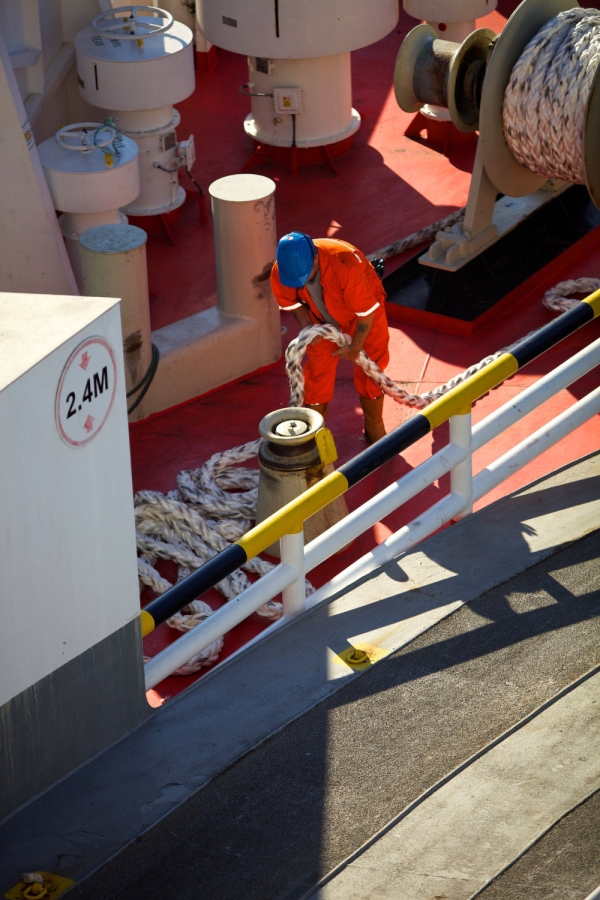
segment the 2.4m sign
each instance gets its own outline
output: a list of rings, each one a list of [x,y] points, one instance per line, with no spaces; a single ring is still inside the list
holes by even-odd
[[[93,337],[80,344],[69,358],[62,373],[57,390],[55,411],[57,426],[62,439],[71,446],[80,447],[86,444],[96,436],[104,424],[111,410],[116,390],[117,372],[114,352],[111,346],[103,337]]]

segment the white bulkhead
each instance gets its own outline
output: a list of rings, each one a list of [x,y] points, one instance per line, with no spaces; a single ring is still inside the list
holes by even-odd
[[[185,193],[178,183],[178,167],[184,163],[188,167],[194,162],[177,141],[175,130],[181,119],[172,105],[187,98],[195,88],[192,31],[182,23],[174,21],[171,14],[157,8],[143,7],[123,7],[98,15],[92,25],[80,31],[75,40],[79,89],[83,98],[116,119],[119,131],[134,140],[139,147],[140,192],[135,202],[123,204],[124,211],[131,215],[145,216],[166,213],[180,206],[185,201]]]
[[[251,99],[251,112],[244,122],[245,131],[258,142],[279,146],[310,147],[337,143],[352,135],[360,125],[360,116],[352,107],[350,52],[381,39],[395,27],[398,19],[398,3],[394,0],[327,0],[296,0],[292,3],[275,0],[197,0],[197,15],[199,28],[204,37],[219,47],[248,56],[250,80],[245,88]]]
[[[5,327],[0,340],[0,448],[3,464],[0,470],[0,526],[10,538],[10,552],[4,552],[0,575],[2,622],[0,706],[118,631],[140,614],[120,317],[118,300],[108,299],[5,293],[0,296],[0,314]],[[48,754],[52,757],[56,736],[47,734]]]

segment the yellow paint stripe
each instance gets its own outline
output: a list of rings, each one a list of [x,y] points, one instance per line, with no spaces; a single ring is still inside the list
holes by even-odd
[[[344,475],[337,471],[332,473],[249,531],[235,543],[243,548],[249,560],[256,556],[285,534],[297,533],[301,531],[305,520],[348,490],[348,482]]]
[[[585,298],[582,302],[588,303],[592,308],[595,316],[600,315],[600,289],[589,296]]]
[[[144,637],[153,631],[155,627],[155,621],[151,614],[146,611],[143,608],[140,612],[141,627],[142,633],[142,637]]]
[[[339,654],[334,654],[333,660],[336,664],[347,666],[357,671],[362,671],[389,655],[393,651],[386,649],[380,648],[374,645],[361,642],[353,642],[351,646]],[[353,661],[356,657],[361,655],[361,652],[366,655],[364,660],[359,662]]]
[[[453,416],[467,414],[470,410],[473,402],[516,372],[519,367],[518,362],[511,353],[504,354],[463,383],[454,388],[446,394],[419,412],[430,421],[431,431]]]

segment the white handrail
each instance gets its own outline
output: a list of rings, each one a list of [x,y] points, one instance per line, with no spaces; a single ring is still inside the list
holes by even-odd
[[[305,547],[306,571],[310,572],[333,554],[397,509],[451,470],[466,458],[466,451],[462,448],[450,444],[385,489],[311,542]]]
[[[198,653],[234,627],[254,612],[268,600],[278,595],[298,578],[298,570],[286,564],[281,564],[239,595],[230,600],[200,625],[185,634],[172,644],[147,662],[144,666],[146,690],[153,687]]]
[[[473,427],[472,440],[472,450],[476,451],[560,391],[576,381],[592,369],[600,364],[600,339],[598,339],[518,394],[519,395],[493,412]]]
[[[600,388],[598,388],[513,448],[483,470],[473,479],[473,496],[475,500],[479,499],[499,484],[577,428],[600,411]]]

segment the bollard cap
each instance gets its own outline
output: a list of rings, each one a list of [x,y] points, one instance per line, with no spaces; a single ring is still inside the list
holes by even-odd
[[[208,190],[210,195],[216,200],[239,203],[255,202],[267,198],[273,194],[276,188],[275,181],[263,175],[241,173],[222,177],[211,183]]]
[[[147,242],[147,233],[139,227],[127,224],[106,224],[93,227],[83,232],[80,237],[81,246],[90,251],[101,253],[125,253],[137,249]]]
[[[290,446],[303,444],[314,439],[316,434],[324,425],[324,418],[319,412],[308,408],[290,407],[274,411],[263,418],[259,424],[259,433],[266,440],[272,443]]]
[[[293,437],[305,434],[309,429],[309,424],[304,421],[296,419],[287,419],[275,426],[274,431],[278,436],[289,437]]]

